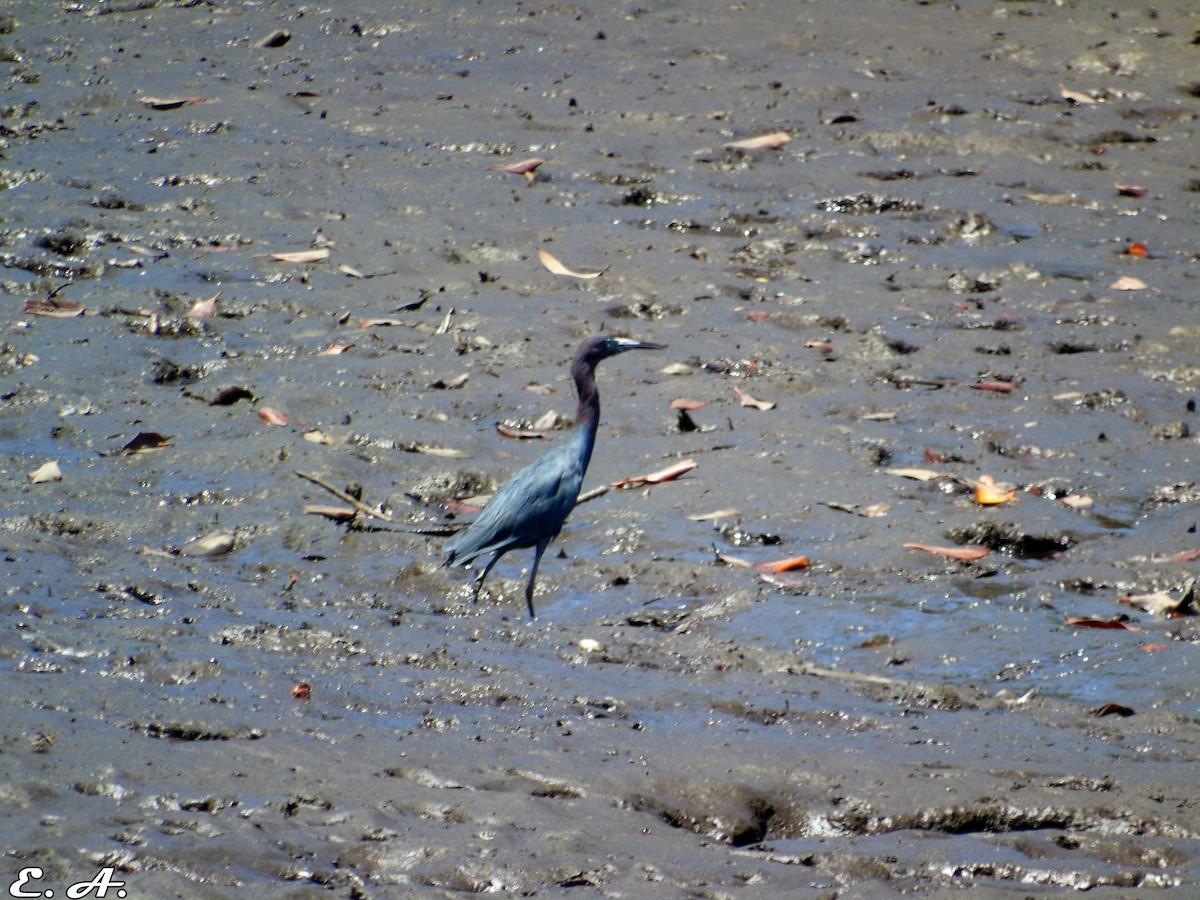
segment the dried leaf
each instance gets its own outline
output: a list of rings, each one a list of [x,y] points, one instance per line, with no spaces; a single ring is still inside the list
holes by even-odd
[[[1071,90],[1060,84],[1060,95],[1065,99],[1073,103],[1080,105],[1094,105],[1099,101],[1087,94]]]
[[[1178,599],[1165,591],[1160,591],[1139,595],[1132,595],[1119,598],[1119,602],[1127,604],[1161,618],[1172,618],[1195,614],[1194,606],[1197,580],[1193,577],[1183,588]]]
[[[893,421],[896,417],[896,412],[888,412],[880,412],[865,414],[859,417],[861,421]]]
[[[811,339],[805,341],[804,346],[806,348],[819,350],[826,354],[831,354],[835,351],[832,342],[825,340]]]
[[[1116,183],[1114,186],[1117,191],[1118,195],[1139,198],[1144,197],[1147,192],[1146,188],[1141,186],[1121,183]]]
[[[161,449],[170,446],[171,438],[156,432],[140,432],[122,448],[120,452],[125,455],[129,455]]]
[[[559,416],[557,412],[553,410],[549,410],[536,419],[532,424],[533,430],[537,431],[548,432],[554,429],[559,423]]]
[[[444,458],[467,458],[471,455],[465,451],[416,443],[404,448],[414,452]]]
[[[737,568],[753,568],[753,564],[747,560],[727,554],[718,552],[716,556],[717,561],[725,565]]]
[[[1066,617],[1065,624],[1070,626],[1103,629],[1126,630],[1139,631],[1144,629],[1130,623],[1127,616],[1121,616],[1106,620],[1083,616],[1085,617]]]
[[[285,29],[276,29],[255,43],[255,47],[261,49],[272,49],[279,48],[287,44],[290,40],[292,36],[291,32]]]
[[[694,411],[704,407],[707,401],[689,399],[680,397],[671,401],[670,406],[671,410],[677,410]]]
[[[469,373],[464,372],[447,380],[445,379],[437,379],[428,386],[432,389],[440,389],[445,390],[461,388],[469,381]]]
[[[192,305],[186,315],[190,318],[201,319],[211,318],[216,315],[217,309],[217,302],[222,292],[219,291],[211,297],[205,300],[198,301]]]
[[[1120,704],[1112,703],[1108,703],[1092,711],[1093,715],[1097,717],[1102,717],[1112,715],[1116,715],[1122,717],[1129,717],[1136,714],[1132,708]]]
[[[330,254],[330,250],[326,247],[301,251],[272,253],[263,253],[255,254],[255,258],[269,258],[277,261],[302,264],[314,263],[327,259]]]
[[[885,473],[920,481],[929,481],[941,477],[945,474],[931,469],[898,467],[892,467],[885,470]]]
[[[354,347],[354,344],[333,344],[315,354],[322,357],[323,356],[339,355]]]
[[[976,502],[981,505],[999,505],[1015,500],[1015,487],[1008,483],[998,483],[989,475],[985,474],[980,476],[975,485],[975,494]]]
[[[856,504],[843,503],[835,501],[826,501],[822,504],[832,509],[864,517],[884,517],[890,512],[891,504],[884,502],[873,504],[863,507]]]
[[[210,557],[222,555],[231,551],[235,544],[235,537],[233,533],[227,532],[216,532],[193,540],[179,548],[179,554],[193,556]]]
[[[735,386],[733,389],[738,396],[742,407],[750,407],[755,408],[761,411],[766,411],[775,408],[776,404],[774,401],[759,400]]]
[[[739,511],[735,508],[727,508],[707,513],[690,515],[687,518],[691,521],[701,522],[706,521],[716,521],[722,519],[735,517],[739,515]]]
[[[548,435],[543,431],[528,429],[517,429],[498,423],[497,422],[496,429],[501,436],[514,439],[547,439]]]
[[[723,146],[727,149],[750,150],[776,149],[783,146],[791,140],[790,135],[784,131],[776,132],[728,143]]]
[[[1011,393],[1017,391],[1020,386],[1020,381],[1015,379],[1011,381],[992,380],[977,382],[968,386],[973,389],[1001,393]]]
[[[1144,242],[1130,242],[1126,249],[1126,254],[1132,256],[1139,258],[1144,258],[1148,256],[1148,247]]]
[[[45,463],[33,471],[27,474],[31,484],[37,484],[50,482],[54,482],[62,480],[62,473],[57,461],[52,460]]]
[[[307,700],[311,697],[311,685],[305,682],[301,682],[293,686],[292,691],[291,689],[292,696],[298,699]]]
[[[48,298],[27,300],[24,305],[25,314],[30,315],[57,318],[71,318],[81,316],[84,312],[84,308],[81,304],[70,301]]]
[[[675,479],[696,468],[699,464],[694,460],[689,459],[649,474],[628,478],[612,483],[612,487],[625,487],[649,484],[656,484]]]
[[[593,279],[599,277],[604,270],[587,273],[572,271],[551,254],[543,248],[538,248],[538,255],[539,259],[545,268],[554,274],[567,276],[582,279]]]
[[[1030,193],[1025,195],[1027,199],[1040,203],[1048,205],[1067,205],[1075,202],[1077,198],[1074,194],[1058,193]]]
[[[337,441],[329,434],[320,430],[315,429],[303,433],[304,440],[313,443],[323,445],[333,445]]]
[[[400,319],[381,317],[382,318],[361,319],[359,322],[360,329],[368,329],[374,327],[387,327],[398,326],[415,327],[415,323],[408,322]]]
[[[672,363],[660,370],[661,374],[670,375],[691,375],[693,370],[692,367],[682,363]]]
[[[1144,290],[1148,289],[1148,285],[1140,279],[1130,276],[1122,276],[1108,286],[1110,290],[1127,291],[1131,291]]]
[[[914,549],[954,559],[968,561],[980,559],[988,555],[989,551],[986,547],[970,545],[947,547],[928,545],[917,543],[906,543],[902,546],[907,549]]]
[[[597,640],[590,638],[582,638],[577,643],[577,647],[581,650],[587,653],[597,652],[603,649],[603,645]]]
[[[338,270],[350,277],[357,278],[365,278],[366,276],[360,271],[346,264],[339,264]]]
[[[304,508],[304,512],[307,514],[321,515],[336,521],[342,521],[353,519],[356,514],[356,510],[351,507],[343,507],[327,505],[307,504]]]
[[[1085,495],[1079,495],[1069,494],[1059,498],[1059,500],[1073,509],[1080,510],[1090,508],[1094,502],[1092,497]]]
[[[157,110],[171,110],[180,108],[186,105],[205,102],[205,98],[201,97],[171,98],[141,97],[138,101]]]
[[[285,414],[278,410],[270,407],[263,407],[258,412],[258,417],[268,424],[276,426],[285,426],[289,423]]]
[[[799,556],[761,563],[756,565],[755,569],[759,571],[773,574],[807,568],[811,565],[808,556]]]
[[[496,171],[506,173],[524,175],[528,176],[532,173],[546,161],[535,157],[518,162],[503,166],[493,166],[487,167],[487,171]]]
[[[231,406],[242,400],[252,400],[256,397],[250,390],[240,386],[231,386],[220,390],[212,399],[206,401],[209,405],[216,406]]]

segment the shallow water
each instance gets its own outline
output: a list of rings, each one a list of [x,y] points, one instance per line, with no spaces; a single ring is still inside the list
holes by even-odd
[[[1118,603],[1122,595],[1185,590],[1197,543],[1196,64],[1186,3],[1112,12],[1087,4],[878,4],[853,17],[839,4],[655,4],[651,7],[345,5],[9,7],[0,141],[0,260],[8,313],[0,367],[6,626],[1,632],[5,875],[38,866],[54,891],[111,866],[133,896],[385,896],[491,890],[621,896],[880,896],[958,892],[1143,896],[1196,883],[1197,620],[1161,619]],[[624,355],[600,368],[604,420],[588,487],[695,458],[693,473],[649,490],[613,491],[578,508],[540,570],[536,623],[523,616],[524,553],[500,562],[476,608],[464,572],[440,568],[437,509],[461,474],[502,481],[549,445],[503,438],[493,428],[575,408],[565,366],[581,336],[605,328],[669,344],[668,351]],[[398,522],[340,526],[303,508],[338,502],[297,469],[386,505]],[[981,508],[961,482],[985,473],[1016,485],[1016,502]],[[813,565],[772,584],[716,554],[758,563],[804,553]],[[21,305],[67,283],[55,297],[85,306],[80,318],[24,316]],[[961,564],[903,548],[908,543],[989,545],[985,559]],[[225,556],[172,555],[193,537],[228,532],[236,543]],[[536,260],[542,246],[574,269],[605,272],[589,282],[550,275]],[[743,152],[722,145],[784,129],[792,139],[779,149]],[[256,255],[328,245],[328,261],[301,266]],[[1138,630],[1079,628],[1065,620],[1125,614]],[[668,404],[680,395],[706,401],[685,432]],[[534,156],[547,160],[532,179],[485,170]],[[140,431],[169,436],[165,449],[120,453]],[[63,481],[32,486],[25,474],[57,458]],[[885,517],[854,516],[827,504],[891,504]],[[221,290],[216,318],[188,319],[190,307]],[[887,470],[931,467],[951,477],[921,483]],[[765,412],[739,405],[733,386],[778,405]],[[282,48],[254,46],[277,27],[293,34]],[[254,394],[229,406],[209,403],[232,386]],[[205,100],[156,110],[138,98]],[[283,410],[288,426],[265,425],[260,408]],[[1121,275],[1144,280],[1147,290],[1112,289]],[[1017,379],[1009,394],[969,385]],[[717,524],[688,517],[736,507]],[[1082,512],[1054,498],[1089,495]]]

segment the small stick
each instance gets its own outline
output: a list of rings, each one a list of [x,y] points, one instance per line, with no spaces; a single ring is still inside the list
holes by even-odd
[[[295,469],[295,474],[325,489],[343,501],[350,504],[360,512],[369,517],[391,523],[393,520],[389,515],[372,509],[358,499],[314,475]]]

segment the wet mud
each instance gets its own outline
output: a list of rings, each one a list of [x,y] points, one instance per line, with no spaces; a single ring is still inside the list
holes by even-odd
[[[106,871],[133,897],[379,897],[496,892],[549,896],[725,897],[1046,896],[1148,897],[1197,889],[1197,500],[1197,129],[1200,53],[1188,4],[994,3],[576,4],[8,3],[0,13],[0,296],[0,481],[4,570],[0,766],[4,887],[56,892]],[[603,329],[669,345],[601,365],[602,427],[585,490],[694,459],[695,469],[662,484],[607,491],[580,505],[541,565],[534,622],[522,596],[529,553],[509,554],[472,605],[469,573],[442,568],[441,544],[479,498],[564,436],[575,402],[565,368],[581,337]],[[590,280],[549,272],[537,251],[546,252]]]

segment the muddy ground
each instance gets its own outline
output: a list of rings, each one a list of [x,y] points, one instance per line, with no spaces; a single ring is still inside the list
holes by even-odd
[[[496,891],[542,896],[723,897],[1053,896],[1154,897],[1198,884],[1198,622],[1118,602],[1154,592],[1176,605],[1197,573],[1200,314],[1196,302],[1200,49],[1188,3],[645,3],[16,3],[0,6],[0,289],[0,470],[4,591],[0,637],[0,873],[28,896],[109,873],[131,897],[380,897]],[[564,436],[575,403],[565,367],[580,337],[601,329],[667,343],[668,350],[624,355],[600,368],[604,421],[587,488],[694,459],[690,474],[648,489],[613,490],[579,507],[541,569],[536,622],[522,603],[528,553],[510,554],[473,606],[468,572],[440,568],[449,501],[484,493]],[[341,521],[305,508],[349,505],[297,471],[353,493],[384,516]],[[1011,501],[980,506],[972,486],[982,474],[1014,485]],[[550,411],[561,418],[546,440],[506,438],[495,424],[528,429]],[[908,543],[987,550],[966,562],[904,547]],[[801,555],[812,565],[766,577],[753,565]],[[725,145],[779,131],[791,141],[755,151]],[[551,254],[594,280],[551,274],[537,250]],[[488,169],[544,158],[530,178]],[[329,254],[306,264],[265,255],[310,250]],[[671,400],[705,401],[682,418]]]

